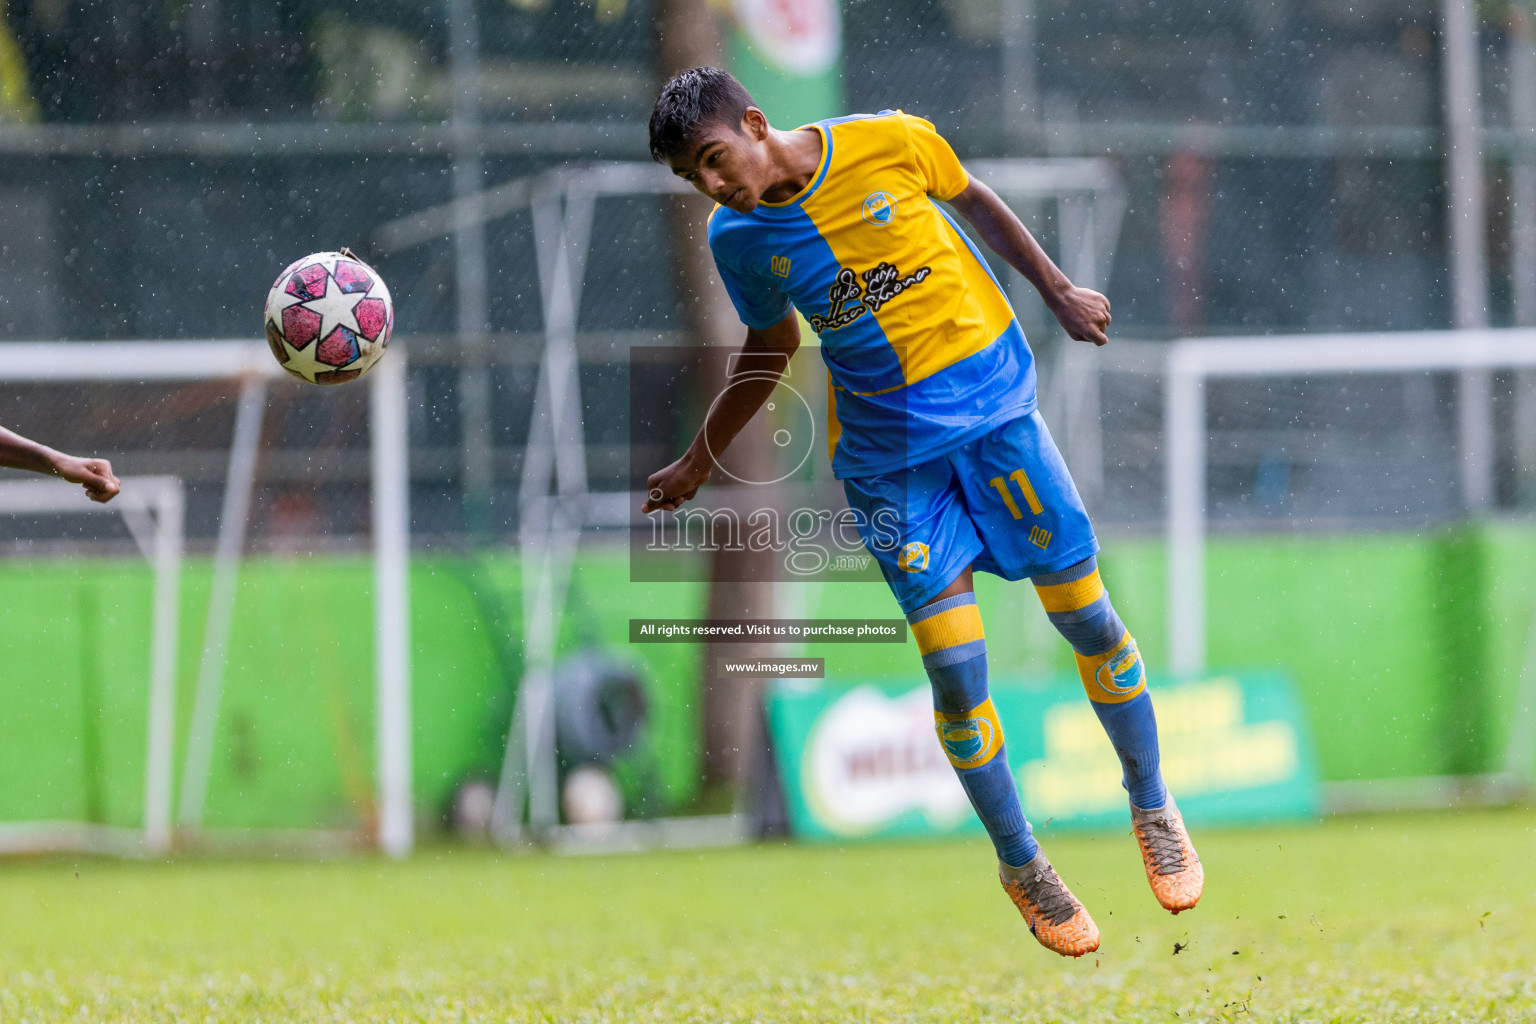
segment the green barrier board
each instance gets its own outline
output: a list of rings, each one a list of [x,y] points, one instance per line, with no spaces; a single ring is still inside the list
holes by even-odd
[[[810,839],[942,835],[982,831],[934,735],[929,689],[875,682],[831,687],[812,681],[785,681],[771,691],[767,711],[791,824],[798,836]],[[1273,673],[1212,674],[1155,689],[1164,776],[1187,820],[1202,822],[1256,822],[1311,817],[1319,813],[1316,759],[1301,707],[1290,680]],[[994,684],[991,695],[1004,729],[1009,759],[1027,813],[1037,827],[1049,820],[1053,827],[1119,827],[1126,822],[1127,804],[1119,763],[1080,687],[1061,684],[1042,687]]]

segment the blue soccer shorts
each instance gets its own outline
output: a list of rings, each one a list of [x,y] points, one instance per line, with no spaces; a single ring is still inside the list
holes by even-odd
[[[1060,571],[1098,553],[1098,543],[1071,476],[1040,414],[1034,412],[1011,420],[953,450],[905,470],[842,481],[850,508],[859,513],[859,529],[867,548],[875,558],[905,614],[929,602],[969,566],[1012,580]]]

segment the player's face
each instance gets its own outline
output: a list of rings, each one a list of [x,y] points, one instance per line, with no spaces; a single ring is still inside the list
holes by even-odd
[[[669,162],[673,172],[686,180],[702,193],[721,205],[745,213],[755,208],[767,186],[766,121],[755,108],[750,108],[737,130],[723,125],[711,126],[691,147],[691,151],[673,157]]]

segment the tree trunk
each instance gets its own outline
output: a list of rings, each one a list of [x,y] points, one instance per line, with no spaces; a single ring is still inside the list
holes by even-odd
[[[764,680],[722,676],[717,663],[722,657],[751,658],[769,655],[769,646],[761,644],[712,644],[705,647],[700,671],[705,785],[742,784],[763,740],[759,728]],[[702,195],[674,199],[668,221],[679,290],[687,312],[689,332],[694,344],[731,349],[740,348],[746,334],[719,279],[707,243],[707,219],[712,205]],[[706,0],[661,0],[657,14],[655,47],[658,85],[683,68],[722,63],[721,19]],[[712,553],[706,615],[711,618],[765,618],[773,616],[773,552],[719,551]],[[741,476],[768,480],[772,474],[749,472],[752,467],[770,465],[774,455],[767,435],[748,428],[732,443],[731,464],[749,470]],[[731,486],[730,480],[717,471],[706,490]],[[724,379],[710,383],[703,407],[726,385]],[[755,489],[763,500],[752,494],[754,506],[767,503],[773,494],[767,487]]]

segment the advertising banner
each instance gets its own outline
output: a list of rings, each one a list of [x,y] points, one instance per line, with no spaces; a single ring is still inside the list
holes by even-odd
[[[731,0],[732,26],[728,42],[728,69],[740,80],[777,128],[791,128],[820,119],[842,114],[841,68],[842,64],[841,14],[837,0]]]
[[[940,835],[983,831],[935,736],[929,688],[877,682],[832,687],[815,680],[786,680],[775,685],[768,699],[768,718],[791,823],[796,834],[807,839]],[[1186,819],[1195,822],[1258,822],[1312,817],[1320,813],[1316,761],[1302,708],[1289,680],[1278,674],[1246,672],[1214,675],[1154,688],[1164,777]],[[1118,760],[1079,684],[1032,686],[1003,682],[992,685],[992,698],[1004,730],[1007,754],[1026,812],[1038,828],[1049,819],[1053,828],[1124,826],[1128,807]]]

